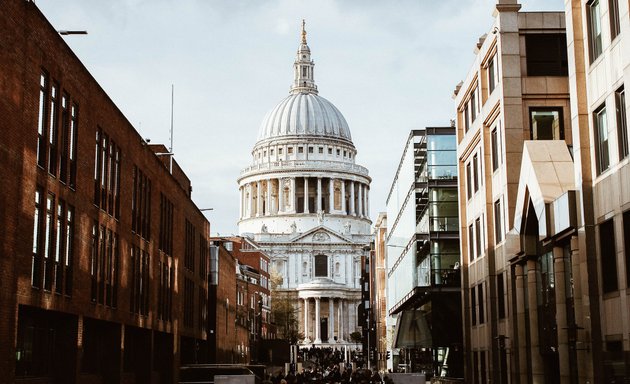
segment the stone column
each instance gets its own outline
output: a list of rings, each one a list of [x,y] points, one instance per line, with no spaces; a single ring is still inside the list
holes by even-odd
[[[345,189],[345,180],[341,180],[341,209],[345,215],[346,214],[347,214],[346,208]]]
[[[256,185],[257,190],[256,192],[257,196],[256,207],[256,217],[261,216],[262,214],[262,209],[263,205],[262,200],[262,182],[257,180]]]
[[[350,215],[356,215],[355,206],[355,183],[356,182],[352,181],[350,183]]]
[[[334,180],[333,178],[329,178],[329,213],[333,213],[334,209]]]
[[[283,199],[282,183],[282,179],[278,177],[277,181],[278,185],[277,193],[278,209],[278,213],[284,213],[285,209]]]
[[[524,275],[523,266],[517,263],[514,268],[516,291],[516,306],[517,328],[516,334],[518,346],[518,366],[511,369],[520,374],[520,382],[527,383],[527,345],[525,315],[525,306]]]
[[[266,204],[265,215],[267,216],[273,214],[272,193],[272,183],[271,179],[267,179],[267,187],[266,200]]]
[[[305,341],[308,342],[310,341],[309,334],[309,325],[308,327],[309,321],[309,300],[308,298],[304,298],[304,329]]]
[[[345,321],[343,310],[344,305],[344,301],[343,299],[339,299],[338,310],[338,327],[339,331],[338,340],[341,342],[345,341],[345,323],[344,325]]]
[[[531,373],[534,383],[544,382],[544,373],[542,359],[540,351],[538,320],[537,291],[536,260],[527,260],[527,274],[528,304],[530,339],[530,353],[529,358],[531,361],[532,372]]]
[[[555,286],[555,300],[558,344],[558,354],[559,360],[560,384],[570,384],[571,380],[570,375],[570,366],[568,336],[569,328],[570,324],[567,323],[566,298],[565,273],[565,264],[564,249],[561,247],[553,247],[554,270]]]
[[[248,189],[247,187],[249,194],[247,205],[247,216],[249,217],[253,217],[253,187],[252,183],[248,183]]]
[[[357,216],[362,217],[364,216],[363,209],[363,184],[359,183],[358,194],[358,212]]]
[[[334,311],[334,298],[330,297],[329,298],[329,331],[330,329],[329,334],[328,342],[330,343],[334,341],[335,320]]]
[[[317,180],[317,203],[316,201],[317,212],[321,211],[322,209],[321,203],[322,201],[322,182],[321,177],[318,177]]]
[[[296,195],[297,197],[296,190],[296,179],[297,178],[293,177],[290,180],[290,198],[291,206],[290,208],[291,212],[295,213],[297,204],[296,203]]]
[[[241,186],[239,189],[240,204],[239,202],[239,218],[242,219],[243,217],[243,196],[244,194],[243,189]]]
[[[308,177],[304,177],[304,213],[310,213],[309,211],[309,207],[308,184]]]
[[[365,216],[369,218],[370,214],[369,209],[369,188],[367,184],[364,189],[365,207]]]
[[[322,342],[321,338],[320,325],[321,327],[320,318],[321,314],[320,309],[320,298],[316,296],[315,301],[315,338],[314,343],[320,343]]]

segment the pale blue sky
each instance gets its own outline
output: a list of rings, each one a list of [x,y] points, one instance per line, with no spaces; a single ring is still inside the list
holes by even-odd
[[[270,1],[138,0],[37,0],[36,3],[56,29],[86,29],[88,36],[68,36],[64,39],[141,135],[155,143],[169,143],[171,83],[175,85],[175,158],[193,181],[193,200],[202,208],[214,207],[207,215],[213,233],[228,234],[237,233],[238,207],[238,187],[236,181],[240,171],[251,163],[251,152],[262,117],[287,95],[292,79],[292,66],[299,39],[301,20],[306,18],[309,44],[315,64],[315,79],[321,95],[335,104],[348,121],[358,154],[356,162],[368,168],[373,179],[371,190],[371,212],[373,220],[385,207],[385,200],[409,131],[427,126],[448,125],[455,113],[452,91],[457,83],[465,77],[474,57],[473,50],[478,38],[490,28],[495,0],[397,0],[393,1],[275,0]],[[563,0],[522,0],[524,10],[563,10]]]

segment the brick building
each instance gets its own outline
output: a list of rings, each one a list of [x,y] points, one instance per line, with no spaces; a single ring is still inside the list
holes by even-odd
[[[212,238],[213,244],[219,245],[221,249],[226,250],[236,260],[234,269],[236,272],[234,285],[230,285],[235,288],[235,328],[236,342],[232,340],[232,349],[223,355],[224,362],[247,363],[255,363],[266,360],[266,356],[261,355],[260,345],[263,339],[271,339],[275,337],[275,330],[271,323],[271,299],[269,283],[269,258],[258,246],[255,242],[247,238],[235,236],[222,238]],[[221,296],[217,293],[217,299]]]
[[[208,248],[209,223],[191,200],[191,183],[173,159],[166,155],[166,147],[146,143],[32,2],[15,0],[3,2],[0,17],[0,112],[1,116],[0,172],[3,182],[0,192],[0,272],[0,376],[8,382],[119,383],[174,382],[179,364],[205,360]]]

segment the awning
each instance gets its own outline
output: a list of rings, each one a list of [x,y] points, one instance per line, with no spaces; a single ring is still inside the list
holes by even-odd
[[[410,310],[404,310],[398,315],[394,333],[394,348],[428,348],[432,347],[432,338],[426,312],[418,309],[414,309]]]

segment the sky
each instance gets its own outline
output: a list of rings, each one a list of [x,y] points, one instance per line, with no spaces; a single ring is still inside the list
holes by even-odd
[[[251,154],[263,116],[287,95],[292,81],[292,67],[300,40],[301,20],[306,19],[307,38],[315,65],[314,73],[319,95],[331,101],[342,113],[349,124],[354,144],[358,152],[355,162],[368,168],[372,181],[370,192],[370,212],[373,220],[386,209],[386,199],[410,130],[431,126],[447,126],[455,116],[453,89],[465,77],[473,62],[475,45],[481,35],[490,31],[496,0],[220,0],[36,0],[36,4],[57,30],[87,30],[88,34],[62,37],[142,137],[169,146],[171,115],[171,87],[174,86],[173,131],[173,150],[176,160],[192,181],[194,202],[201,208],[214,208],[206,213],[213,234],[226,235],[238,233],[239,197],[237,179],[241,170],[253,163]],[[521,0],[523,11],[563,11],[564,0]]]

